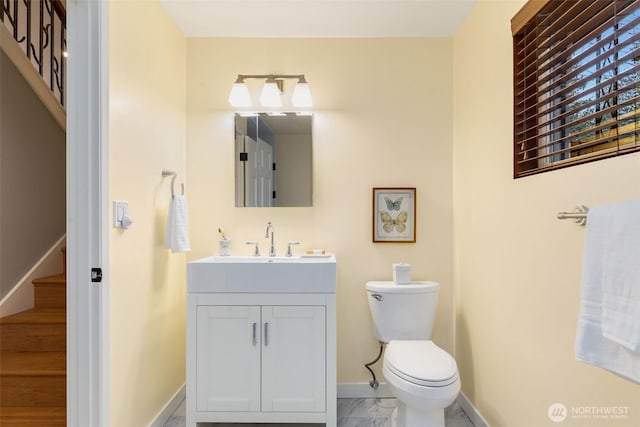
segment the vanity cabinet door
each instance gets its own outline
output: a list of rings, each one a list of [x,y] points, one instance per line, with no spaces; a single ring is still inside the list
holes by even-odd
[[[325,351],[326,345],[325,306],[262,306],[262,412],[324,412],[326,408],[326,374]]]
[[[196,352],[197,376],[196,381],[197,411],[254,412],[260,412],[260,363],[261,355],[260,306],[197,306],[197,339]]]

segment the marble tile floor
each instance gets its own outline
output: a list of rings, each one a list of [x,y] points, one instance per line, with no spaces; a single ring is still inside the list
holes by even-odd
[[[396,399],[368,399],[359,398],[355,399],[338,399],[337,410],[337,420],[338,427],[391,427],[391,415],[396,406]],[[475,427],[458,403],[455,402],[445,410],[445,421],[446,427]],[[324,426],[324,424],[240,424],[218,423],[200,423],[198,427],[256,427],[260,426],[269,427],[314,427]],[[185,427],[185,403],[184,400],[163,427]]]

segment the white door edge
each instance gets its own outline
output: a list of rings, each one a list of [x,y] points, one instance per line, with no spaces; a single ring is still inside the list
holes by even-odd
[[[110,421],[109,352],[108,219],[108,2],[79,0],[69,0],[67,4],[67,44],[68,48],[67,109],[67,427],[108,426]],[[103,270],[102,283],[91,283],[91,270],[94,266]]]

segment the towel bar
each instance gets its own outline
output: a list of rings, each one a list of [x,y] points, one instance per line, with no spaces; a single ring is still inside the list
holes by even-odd
[[[589,210],[585,205],[580,205],[576,207],[574,212],[560,212],[556,215],[558,219],[574,219],[574,223],[575,222],[580,225],[585,225],[587,221],[587,217]]]

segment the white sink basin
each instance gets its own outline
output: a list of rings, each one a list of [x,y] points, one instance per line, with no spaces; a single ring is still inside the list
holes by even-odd
[[[330,256],[259,257],[245,256],[213,256],[190,262],[187,264],[188,292],[193,293],[336,293],[336,263],[335,256]]]

